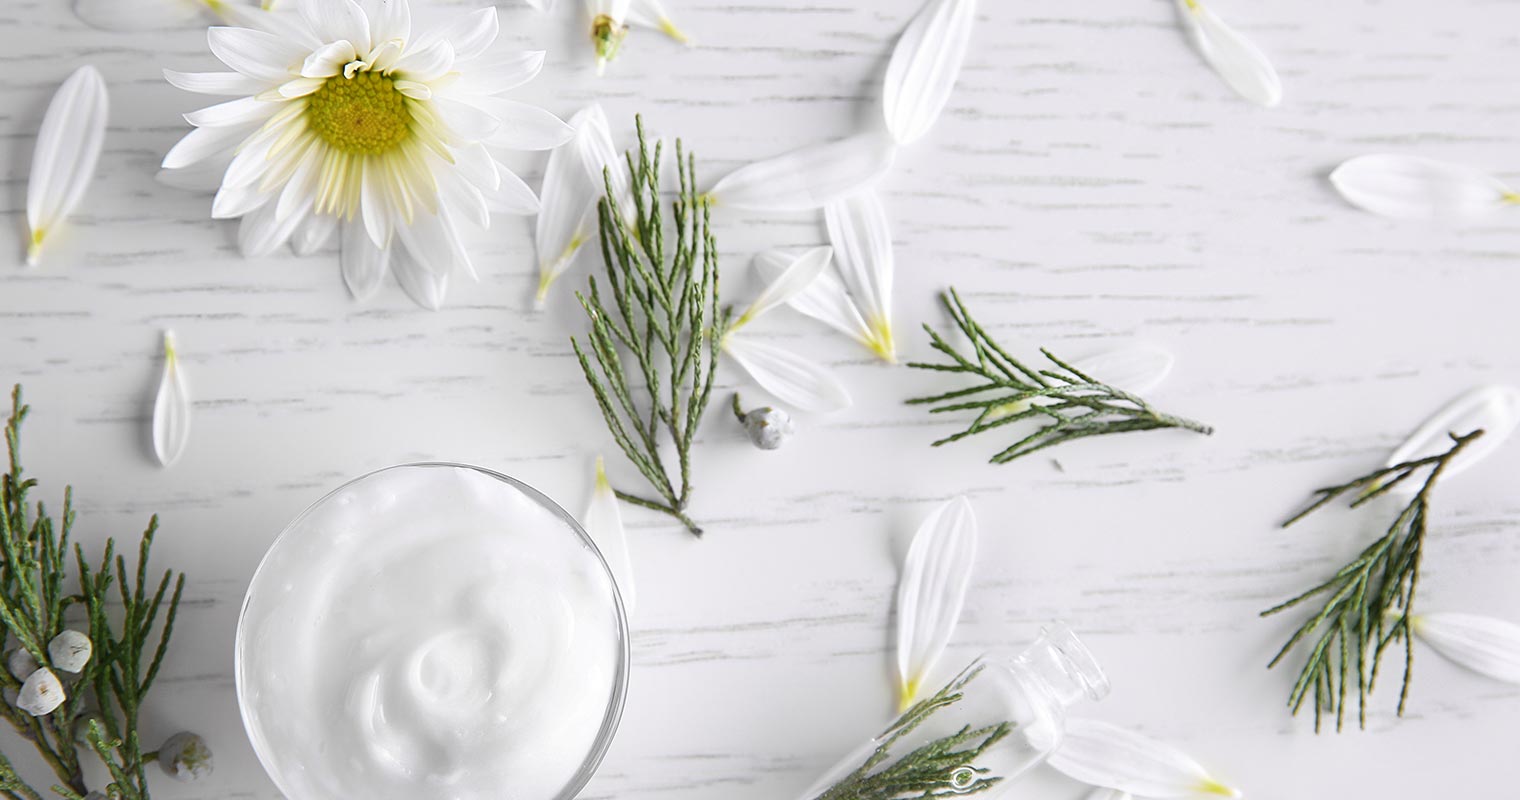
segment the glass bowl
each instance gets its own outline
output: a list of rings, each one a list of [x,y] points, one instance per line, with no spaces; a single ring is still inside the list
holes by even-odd
[[[244,726],[260,762],[287,800],[331,800],[331,796],[502,798],[514,800],[572,800],[592,777],[616,733],[626,694],[630,648],[626,616],[613,576],[592,540],[569,513],[529,485],[488,469],[453,463],[414,463],[378,470],[346,483],[305,510],[279,534],[255,572],[244,600],[235,645],[235,682]],[[549,666],[553,655],[587,669],[581,682],[567,686],[565,664]],[[489,791],[479,790],[487,775],[506,780]],[[405,624],[408,612],[430,624]],[[499,524],[509,539],[488,535]]]

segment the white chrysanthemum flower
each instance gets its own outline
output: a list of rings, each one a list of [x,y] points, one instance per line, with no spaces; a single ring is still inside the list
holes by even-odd
[[[299,255],[318,249],[341,227],[344,276],[355,296],[370,295],[389,270],[418,303],[436,309],[453,272],[475,273],[459,231],[463,223],[487,228],[492,212],[531,214],[539,210],[535,194],[497,158],[502,150],[550,149],[570,139],[572,129],[548,111],[500,97],[538,74],[544,54],[492,52],[499,31],[496,8],[484,8],[414,32],[408,0],[300,0],[298,13],[252,12],[242,15],[244,27],[212,27],[208,36],[211,52],[234,71],[213,73],[164,72],[170,83],[188,91],[239,98],[184,115],[195,128],[164,159],[165,170],[206,169],[218,176],[213,218],[242,218],[238,242],[245,256],[264,256],[289,240]]]

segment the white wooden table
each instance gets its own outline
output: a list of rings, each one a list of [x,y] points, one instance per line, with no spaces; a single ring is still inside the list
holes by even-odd
[[[1294,674],[1263,668],[1295,620],[1258,620],[1258,611],[1327,575],[1372,535],[1373,520],[1334,512],[1285,533],[1275,526],[1318,486],[1360,475],[1435,407],[1474,384],[1520,380],[1515,303],[1520,287],[1520,227],[1506,215],[1464,228],[1391,223],[1345,207],[1323,178],[1343,158],[1381,150],[1450,158],[1520,179],[1520,99],[1513,76],[1520,7],[1490,0],[1214,3],[1275,58],[1288,88],[1282,108],[1262,111],[1233,97],[1184,43],[1168,0],[1034,4],[985,1],[960,89],[932,137],[904,154],[882,190],[898,236],[898,331],[909,357],[928,353],[918,323],[944,324],[934,293],[953,282],[1000,337],[1026,352],[1043,343],[1075,357],[1139,339],[1164,345],[1180,359],[1157,404],[1217,425],[1214,438],[1166,432],[1083,443],[1005,467],[985,465],[995,440],[931,451],[927,442],[953,429],[901,401],[949,385],[921,372],[887,368],[819,324],[781,312],[761,323],[779,341],[826,359],[856,395],[853,411],[800,419],[801,432],[779,453],[753,451],[717,403],[703,433],[694,513],[710,530],[699,542],[652,514],[628,512],[639,592],[631,692],[621,733],[586,797],[751,800],[787,798],[890,715],[890,602],[905,541],[933,503],[966,492],[984,524],[981,561],[949,662],[1030,639],[1042,621],[1063,617],[1084,635],[1113,678],[1112,698],[1084,711],[1176,742],[1254,798],[1503,796],[1518,770],[1499,748],[1520,733],[1520,693],[1419,652],[1409,714],[1395,721],[1396,686],[1378,693],[1368,731],[1318,735],[1282,707]],[[525,478],[578,512],[587,497],[593,455],[612,449],[567,345],[583,323],[568,291],[583,283],[589,259],[563,283],[545,314],[527,312],[533,281],[531,221],[503,218],[476,252],[483,282],[456,285],[445,311],[420,311],[393,285],[367,306],[353,303],[341,284],[334,254],[242,260],[228,225],[208,219],[209,200],[155,184],[156,163],[185,128],[177,116],[198,102],[163,83],[158,69],[210,66],[199,29],[138,38],[86,29],[60,0],[9,0],[0,12],[0,173],[5,179],[0,254],[22,253],[25,179],[35,132],[50,92],[80,62],[96,63],[111,84],[112,124],[93,193],[41,269],[0,266],[0,382],[22,381],[37,410],[26,436],[28,463],[54,499],[73,481],[85,539],[133,538],[153,511],[164,517],[157,557],[192,577],[173,652],[144,724],[150,741],[186,727],[207,735],[218,756],[217,774],[200,784],[156,786],[163,798],[276,797],[243,736],[233,691],[231,647],[243,589],[266,546],[293,515],[344,479],[395,462],[438,458],[478,463]],[[874,123],[880,71],[918,0],[863,2],[680,0],[677,14],[701,44],[688,52],[648,32],[636,33],[606,79],[593,78],[573,1],[549,17],[504,5],[506,40],[552,51],[546,72],[524,95],[564,115],[599,98],[624,136],[639,111],[655,131],[684,135],[709,180],[742,163]],[[1443,489],[1421,590],[1424,607],[1520,618],[1518,444]],[[169,471],[151,461],[147,427],[161,329],[175,328],[198,405],[189,454]],[[724,212],[717,219],[731,297],[755,291],[748,258],[763,248],[821,243],[816,217],[765,218]],[[1077,798],[1081,787],[1043,771],[1023,797]],[[521,160],[536,186],[544,157]],[[724,385],[762,394],[730,371]]]

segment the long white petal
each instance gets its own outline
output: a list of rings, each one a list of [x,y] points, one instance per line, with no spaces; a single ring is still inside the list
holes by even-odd
[[[329,242],[338,226],[338,217],[327,214],[311,214],[296,230],[292,238],[292,249],[297,256],[306,256],[314,253]]]
[[[222,128],[197,128],[191,131],[172,147],[165,156],[161,165],[165,169],[173,170],[191,166],[220,154],[228,153],[258,128],[255,124]]]
[[[309,51],[298,42],[261,30],[231,27],[211,27],[207,33],[209,47],[215,56],[230,68],[250,78],[269,83],[281,83],[296,75],[297,70]]]
[[[518,176],[504,165],[497,163],[498,179],[496,189],[480,188],[489,209],[494,212],[516,215],[531,215],[538,214],[542,207],[539,199],[528,185]]]
[[[1254,45],[1202,4],[1202,0],[1177,0],[1184,27],[1203,58],[1235,92],[1251,102],[1267,107],[1277,106],[1282,100],[1282,84],[1277,72],[1264,54]]]
[[[886,73],[883,100],[884,115],[888,129],[899,144],[911,144],[928,132],[949,100],[966,54],[976,10],[976,0],[930,0],[905,31],[895,48]]]
[[[73,11],[85,24],[104,30],[122,32],[137,32],[185,26],[199,19],[205,6],[190,2],[165,2],[161,0],[73,0]]]
[[[99,72],[92,66],[86,65],[75,72],[61,85],[50,102],[37,136],[28,184],[26,209],[30,232],[26,263],[34,266],[38,263],[44,241],[60,226],[81,200],[93,176],[103,146],[108,112],[106,86]]]
[[[1049,762],[1052,767],[1079,781],[1092,785],[1112,788],[1147,798],[1178,798],[1204,796],[1240,797],[1241,793],[1211,777],[1193,758],[1168,744],[1112,724],[1088,719],[1068,719],[1063,741]]]
[[[1443,656],[1468,669],[1507,683],[1520,684],[1520,626],[1508,621],[1481,616],[1459,613],[1434,613],[1417,615],[1411,617],[1411,627],[1415,634]]]
[[[856,340],[866,347],[870,347],[870,330],[842,282],[828,271],[824,271],[804,290],[790,298],[788,303],[794,310],[825,323]],[[763,252],[756,257],[756,266],[764,280],[774,280],[807,252],[799,256],[773,250]]]
[[[391,251],[391,263],[392,269],[404,291],[422,308],[435,311],[442,307],[447,291],[449,275],[435,273],[417,264],[410,254],[393,247]]]
[[[421,34],[411,46],[425,47],[436,41],[446,41],[450,43],[456,60],[470,60],[484,53],[499,35],[499,16],[496,8],[492,6],[460,14],[454,14],[441,24],[433,27]]]
[[[618,499],[606,476],[603,459],[599,456],[596,461],[596,477],[591,499],[582,521],[582,525],[597,547],[613,576],[626,613],[631,617],[636,607],[636,590],[625,530],[621,516]]]
[[[571,140],[576,130],[552,113],[540,107],[525,103],[494,97],[477,98],[475,104],[500,121],[500,126],[484,142],[489,145],[511,150],[547,150],[555,148]]]
[[[166,69],[161,72],[170,84],[182,90],[200,94],[234,96],[243,96],[256,94],[268,88],[266,84],[236,72],[211,72],[189,73]]]
[[[590,237],[594,207],[601,192],[601,162],[594,168],[599,181],[592,183],[592,167],[584,163],[588,156],[599,158],[603,147],[609,154],[612,150],[610,139],[604,143],[585,141],[592,138],[600,138],[605,130],[605,116],[598,104],[592,104],[573,115],[568,123],[575,129],[575,139],[553,150],[550,154],[541,191],[541,209],[536,223],[535,240],[539,265],[539,283],[535,303],[542,308],[551,285],[570,267],[575,256]]]
[[[894,159],[896,146],[889,137],[881,133],[871,132],[819,145],[810,146],[740,168],[717,182],[707,195],[717,204],[754,211],[775,212],[814,210],[868,187],[881,178],[889,169]]]
[[[754,320],[776,306],[786,303],[807,290],[829,265],[832,258],[832,248],[820,247],[809,251],[794,261],[779,274],[768,280],[767,285],[743,313],[732,322],[729,328],[731,332]]]
[[[632,0],[628,8],[627,21],[631,24],[660,31],[676,41],[689,46],[693,43],[691,38],[674,23],[660,0]]]
[[[530,81],[540,73],[544,64],[546,55],[545,51],[521,51],[485,55],[471,63],[468,70],[459,74],[456,85],[460,91],[488,95],[503,94]]]
[[[1364,210],[1387,217],[1403,219],[1455,219],[1482,215],[1520,202],[1520,196],[1496,178],[1465,165],[1415,156],[1388,154],[1374,154],[1349,159],[1330,174],[1330,182],[1348,202]]]
[[[229,150],[185,167],[176,169],[161,169],[155,175],[155,180],[167,186],[204,194],[214,193],[219,189],[224,175],[234,154]]]
[[[1132,796],[1128,793],[1120,790],[1104,787],[1096,787],[1086,796],[1085,800],[1132,800]]]
[[[1445,468],[1443,478],[1447,479],[1466,470],[1500,447],[1520,423],[1520,388],[1498,385],[1476,388],[1462,395],[1431,416],[1402,444],[1390,455],[1385,465],[1390,466],[1443,453],[1452,446],[1451,434],[1464,435],[1480,428],[1485,434],[1469,444]],[[1420,482],[1414,479],[1406,479],[1393,491],[1410,492],[1417,490]]]
[[[847,287],[864,313],[869,333],[868,346],[881,358],[891,363],[896,361],[895,340],[891,317],[891,299],[894,276],[894,255],[892,237],[886,213],[874,191],[864,191],[829,204],[824,210],[830,241],[835,250],[837,268]]]
[[[189,440],[192,405],[183,375],[179,368],[174,333],[166,330],[163,335],[164,357],[164,368],[155,403],[152,425],[155,454],[161,465],[169,467],[181,457]]]
[[[369,20],[362,8],[353,0],[298,0],[297,9],[309,28],[324,42],[349,41],[360,54],[368,52],[371,44]]]
[[[555,0],[524,0],[529,6],[541,12],[552,11],[555,4]]]
[[[825,367],[811,360],[774,346],[753,340],[741,335],[729,335],[724,342],[724,350],[765,390],[784,403],[805,411],[822,412],[838,411],[849,407],[852,401],[847,390]]]
[[[1082,372],[1098,380],[1133,394],[1142,395],[1155,389],[1168,377],[1175,363],[1175,358],[1169,352],[1158,347],[1147,345],[1129,345],[1075,360],[1072,365]]]
[[[355,221],[342,224],[340,263],[343,279],[354,298],[361,301],[367,300],[377,293],[389,268],[392,248],[379,248],[372,242],[362,223]]]
[[[582,164],[598,198],[606,192],[609,179],[617,203],[626,218],[632,214],[629,178],[623,160],[613,141],[608,120],[600,104],[593,104],[587,108],[583,124],[578,130],[575,140]]]
[[[945,648],[959,620],[975,563],[977,548],[977,521],[969,501],[961,495],[936,509],[920,526],[911,544],[898,585],[896,654],[899,679],[899,706],[904,710],[913,704],[924,681],[930,674]]]

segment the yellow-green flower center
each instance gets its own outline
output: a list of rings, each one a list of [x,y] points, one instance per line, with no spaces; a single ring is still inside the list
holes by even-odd
[[[323,86],[307,98],[306,117],[310,127],[325,143],[338,150],[355,155],[379,155],[396,148],[410,136],[412,117],[406,97],[396,90],[392,79],[377,72],[362,70],[349,79],[340,74],[327,79]]]

